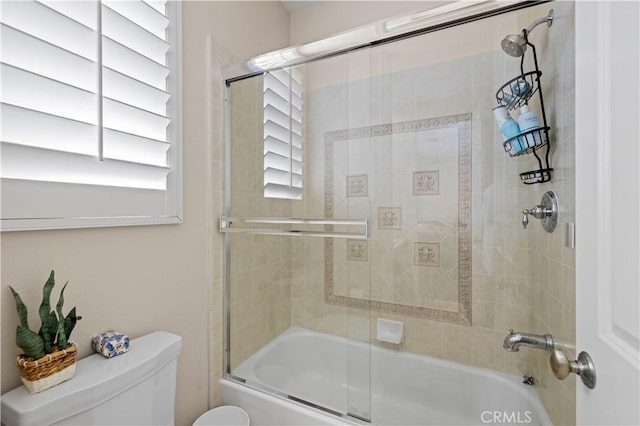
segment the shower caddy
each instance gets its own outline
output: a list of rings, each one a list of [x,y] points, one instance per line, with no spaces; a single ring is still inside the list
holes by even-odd
[[[550,139],[549,134],[550,127],[548,126],[540,80],[542,73],[539,69],[535,47],[528,39],[527,30],[522,32],[527,45],[532,48],[535,70],[524,73],[524,60],[527,52],[522,54],[520,68],[521,73],[501,86],[496,93],[496,99],[499,105],[504,105],[509,112],[526,105],[534,94],[538,93],[542,116],[543,126],[523,132],[516,136],[508,139],[503,144],[505,150],[512,157],[533,153],[538,162],[539,168],[524,172],[519,175],[522,182],[527,185],[549,182],[552,177],[553,168],[549,166]],[[520,88],[523,81],[527,83],[529,88],[523,92]],[[546,146],[546,151],[542,160],[538,151]],[[524,147],[520,150],[512,149],[512,145]]]

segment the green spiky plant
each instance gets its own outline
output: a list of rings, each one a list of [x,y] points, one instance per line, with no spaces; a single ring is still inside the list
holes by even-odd
[[[10,286],[9,287],[14,297],[20,322],[16,331],[16,344],[23,350],[25,355],[34,359],[38,359],[59,349],[67,348],[70,335],[80,317],[76,315],[75,306],[65,317],[62,312],[64,301],[64,293],[67,283],[62,288],[55,311],[51,310],[50,303],[50,296],[55,284],[53,269],[43,288],[43,297],[39,309],[39,314],[41,321],[41,326],[38,334],[29,328],[27,308],[18,293]]]

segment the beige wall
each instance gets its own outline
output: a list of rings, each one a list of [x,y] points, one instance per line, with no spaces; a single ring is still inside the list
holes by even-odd
[[[290,37],[292,45],[302,44],[318,40],[333,34],[390,17],[416,11],[426,10],[452,2],[444,1],[426,0],[428,1],[322,1],[308,7],[294,11],[291,15],[290,24]]]
[[[179,225],[5,233],[1,234],[2,273],[2,393],[21,384],[14,362],[19,350],[14,343],[17,316],[7,286],[11,285],[18,290],[31,310],[32,323],[36,323],[41,288],[51,269],[55,269],[60,284],[70,280],[65,296],[67,309],[76,305],[83,318],[74,331],[73,338],[79,345],[81,358],[91,353],[89,339],[94,333],[114,328],[134,338],[156,330],[166,330],[182,336],[184,346],[178,362],[178,381],[176,415],[177,424],[190,424],[208,408],[208,339],[212,342],[212,375],[219,377],[222,367],[221,359],[222,285],[221,239],[215,229],[215,219],[222,211],[222,93],[220,67],[235,56],[242,58],[289,45],[288,15],[279,2],[183,2],[183,78],[184,223]],[[215,326],[209,338],[209,318]],[[216,401],[216,392],[211,392],[211,401]]]

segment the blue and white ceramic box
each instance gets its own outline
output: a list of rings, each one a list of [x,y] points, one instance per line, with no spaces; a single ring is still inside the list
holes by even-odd
[[[127,352],[130,346],[129,337],[113,330],[108,331],[92,337],[92,346],[95,351],[106,357],[110,358]]]

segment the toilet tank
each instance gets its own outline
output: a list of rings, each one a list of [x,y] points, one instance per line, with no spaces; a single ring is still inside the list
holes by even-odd
[[[26,425],[174,425],[176,375],[177,359],[182,346],[182,337],[166,332],[155,332],[148,335],[132,340],[129,352],[113,358],[108,358],[95,354],[78,361],[74,378],[41,393],[31,394],[22,386],[1,396],[1,419],[4,426]]]

